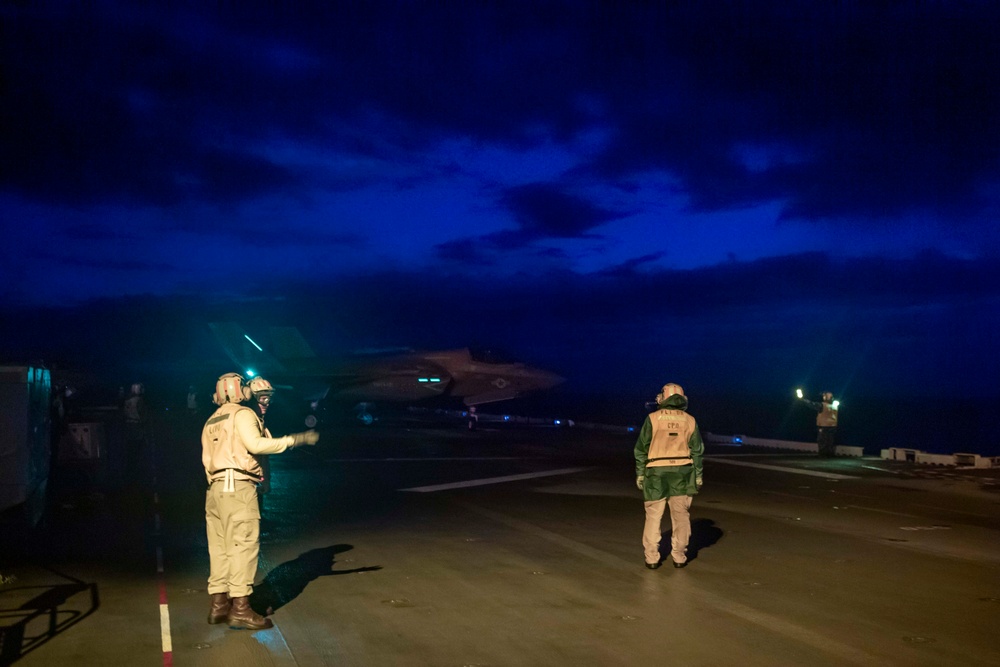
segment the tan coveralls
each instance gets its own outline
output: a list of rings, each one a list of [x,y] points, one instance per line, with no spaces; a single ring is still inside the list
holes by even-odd
[[[202,459],[209,485],[206,495],[206,521],[210,566],[208,594],[227,593],[233,598],[250,596],[258,565],[260,516],[256,488],[264,473],[256,455],[282,453],[294,443],[293,435],[271,438],[262,436],[262,424],[252,409],[233,403],[225,403],[207,420],[202,433]]]
[[[838,409],[833,407],[832,401],[823,401],[821,402],[808,402],[812,407],[818,411],[816,422],[818,429],[817,441],[818,451],[821,456],[834,456],[836,452],[835,438],[837,430],[839,413]]]

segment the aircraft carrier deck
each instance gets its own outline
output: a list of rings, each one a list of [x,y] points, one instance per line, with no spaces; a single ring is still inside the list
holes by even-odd
[[[1000,665],[1000,486],[996,471],[930,468],[870,458],[819,459],[814,455],[711,445],[705,465],[705,487],[692,506],[693,534],[688,568],[648,570],[642,565],[642,498],[634,486],[632,450],[635,435],[626,431],[482,424],[472,433],[461,422],[407,421],[323,432],[321,443],[272,458],[273,490],[266,501],[255,609],[270,611],[275,628],[254,633],[206,623],[208,573],[198,421],[158,414],[156,476],[128,489],[106,470],[63,469],[53,481],[52,507],[44,524],[35,534],[6,533],[0,559],[0,663],[22,666],[197,665],[399,665],[403,666],[602,665]]]

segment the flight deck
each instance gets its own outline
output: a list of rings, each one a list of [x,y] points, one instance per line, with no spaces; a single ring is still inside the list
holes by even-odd
[[[0,664],[41,665],[428,665],[439,666],[688,664],[692,665],[1000,665],[995,635],[1000,619],[1000,487],[995,471],[932,468],[868,457],[820,459],[815,454],[709,444],[705,464],[705,487],[693,502],[689,567],[649,570],[643,567],[641,494],[634,487],[633,433],[621,430],[483,423],[473,432],[462,421],[404,420],[326,431],[318,445],[272,457],[272,491],[264,500],[259,577],[250,603],[273,620],[274,628],[255,632],[206,624],[208,564],[197,422],[165,413],[157,415],[155,478],[121,485],[65,469],[56,480],[49,515],[38,531],[5,541],[0,568]]]

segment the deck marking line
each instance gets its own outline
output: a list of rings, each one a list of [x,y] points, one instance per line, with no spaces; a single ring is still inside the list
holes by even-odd
[[[531,479],[552,476],[570,474],[590,469],[589,467],[575,467],[546,471],[503,476],[426,486],[402,489],[398,491],[411,492],[431,492],[464,488]]]
[[[172,653],[172,643],[170,629],[169,609],[167,604],[160,604],[160,621],[162,644],[164,653]]]
[[[153,455],[152,459],[153,471],[153,504],[154,534],[156,538],[156,544],[155,548],[160,625],[163,667],[172,667],[173,663],[172,646],[169,612],[165,579],[165,573],[162,543],[161,519],[160,514],[160,497],[158,491],[156,446],[155,442],[150,442]]]
[[[818,477],[835,480],[848,480],[859,479],[859,477],[834,473],[825,472],[792,468],[763,464],[752,463],[744,461],[736,461],[728,459],[718,458],[714,456],[705,456],[705,460],[732,465],[762,469]]]
[[[848,508],[888,515],[919,519],[924,518],[919,516],[915,515],[876,508],[867,507],[858,505],[847,505],[844,507]]]
[[[744,458],[748,457],[759,458],[788,458],[795,455],[793,452],[776,453],[757,453],[718,453],[709,455],[704,458]]]
[[[961,514],[974,517],[990,519],[995,518],[993,515],[965,511],[946,508],[945,507],[931,506],[919,504],[911,504],[915,507],[940,511],[957,514]]]
[[[879,467],[870,465],[861,465],[860,467],[865,469],[869,469],[881,472],[884,472],[894,474],[900,474],[900,472],[891,470],[884,468]]]
[[[436,461],[473,461],[538,460],[543,457],[523,457],[501,456],[492,456],[490,457],[409,457],[361,458],[342,458],[328,459],[331,461],[339,463],[350,462],[418,462],[427,461],[431,462]]]

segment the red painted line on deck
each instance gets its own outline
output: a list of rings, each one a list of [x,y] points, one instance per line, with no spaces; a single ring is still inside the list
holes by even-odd
[[[169,609],[165,579],[165,568],[163,560],[162,535],[163,533],[159,507],[158,478],[156,468],[155,444],[154,443],[153,468],[153,485],[154,489],[153,498],[153,516],[156,540],[155,544],[157,579],[162,654],[164,667],[172,667],[173,663],[172,648],[172,640],[169,621]]]

